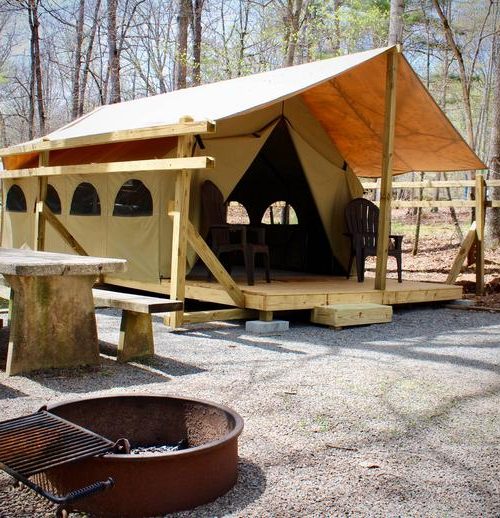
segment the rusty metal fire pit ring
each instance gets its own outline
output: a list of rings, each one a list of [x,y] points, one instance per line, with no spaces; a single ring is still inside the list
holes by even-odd
[[[190,448],[166,453],[147,453],[139,455],[106,454],[48,470],[45,474],[47,481],[61,493],[85,485],[84,481],[100,479],[100,474],[113,478],[115,485],[111,491],[83,499],[75,504],[74,509],[102,516],[139,517],[156,516],[196,507],[214,500],[226,492],[236,483],[238,468],[238,453],[237,440],[243,429],[243,419],[231,409],[208,401],[174,396],[133,394],[122,394],[76,400],[50,405],[49,411],[112,440],[125,437],[133,444],[159,444],[160,438],[168,443],[175,443],[187,437]]]

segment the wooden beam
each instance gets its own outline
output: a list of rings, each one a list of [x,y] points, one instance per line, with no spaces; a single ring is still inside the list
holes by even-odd
[[[187,228],[189,220],[190,189],[191,179],[191,171],[187,169],[183,169],[177,173],[175,188],[175,197],[173,207],[171,214],[173,218],[171,265],[171,285],[170,298],[184,302],[185,298],[185,284],[187,253]],[[194,139],[193,136],[180,136],[178,140],[177,153],[178,159],[183,160],[187,157],[192,157]],[[174,328],[181,326],[183,322],[183,310],[171,314],[169,320],[169,324]],[[181,117],[180,123],[192,121],[191,117]]]
[[[37,200],[35,210],[35,250],[42,251],[45,249],[45,231],[46,229],[45,220],[42,215],[43,205],[46,199],[47,195],[48,182],[47,177],[38,177],[38,187]],[[39,154],[39,167],[47,167],[49,164],[49,151],[45,151]]]
[[[66,166],[56,166],[0,171],[0,179],[7,179],[49,176],[74,175],[137,172],[166,171],[192,170],[199,169],[208,169],[213,168],[215,163],[213,158],[209,157],[189,157],[183,158],[158,159],[86,164]],[[189,137],[178,137],[181,138],[191,138]]]
[[[463,241],[451,268],[446,280],[446,284],[454,284],[461,270],[463,264],[471,248],[475,242],[476,238],[476,223],[475,220],[472,224]]]
[[[184,323],[201,323],[215,321],[244,320],[256,318],[257,314],[257,310],[252,310],[236,308],[228,309],[214,310],[190,312],[184,313]]]
[[[484,251],[485,225],[485,213],[486,187],[484,177],[476,172],[476,186],[475,190],[476,202],[476,223],[477,227],[476,256],[476,295],[484,295],[484,258],[485,260]]]
[[[43,219],[47,220],[52,227],[56,230],[67,244],[76,252],[80,255],[85,256],[89,255],[85,250],[53,213],[43,200],[41,203],[41,214],[43,215]]]
[[[385,112],[383,146],[380,206],[378,226],[377,252],[376,265],[375,289],[380,290],[385,290],[391,215],[392,183],[392,166],[394,149],[396,106],[396,86],[398,69],[399,53],[396,47],[387,53],[386,89],[385,92]]]
[[[421,207],[425,208],[440,207],[473,207],[477,204],[472,200],[416,200],[412,201],[394,200],[392,203],[392,208],[402,208]]]
[[[190,244],[217,280],[224,288],[228,294],[238,307],[245,307],[245,296],[238,286],[203,239],[194,227],[191,222],[188,222],[187,232],[187,236]],[[179,298],[172,295],[173,298]]]
[[[150,128],[143,128],[128,130],[121,130],[107,133],[62,139],[50,140],[42,140],[32,143],[0,149],[0,157],[53,150],[72,148],[130,141],[145,140],[155,138],[202,134],[215,132],[215,123],[211,121],[185,121],[187,122],[157,126]]]
[[[405,188],[415,189],[418,188],[432,188],[455,187],[473,187],[476,183],[472,180],[441,180],[437,181],[431,180],[425,180],[423,181],[395,181],[392,185],[392,189]],[[362,187],[365,189],[378,189],[379,187],[378,183],[374,182],[362,182]]]

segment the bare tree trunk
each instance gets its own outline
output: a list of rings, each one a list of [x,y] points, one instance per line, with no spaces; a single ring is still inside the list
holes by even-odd
[[[341,37],[341,27],[339,14],[339,10],[342,6],[345,0],[334,0],[334,41],[332,47],[332,52],[334,56],[340,55]]]
[[[284,64],[286,66],[292,66],[294,63],[297,46],[298,36],[300,29],[300,20],[304,4],[304,0],[288,0],[286,13],[284,19],[286,30],[286,54]]]
[[[390,18],[389,31],[388,42],[389,46],[398,44],[402,45],[403,29],[404,26],[403,21],[404,6],[405,2],[404,0],[391,0],[390,9]]]
[[[244,9],[242,9],[242,1],[240,0],[240,6],[239,21],[240,25],[239,40],[239,57],[237,65],[237,76],[240,77],[243,71],[243,66],[245,58],[246,42],[246,38],[248,34],[248,30],[249,14],[250,9],[248,1],[244,1]]]
[[[175,83],[176,89],[185,88],[187,85],[187,55],[188,31],[191,8],[191,0],[179,0],[178,28],[177,41],[177,46],[175,68],[176,66]]]
[[[193,80],[192,79],[193,85],[199,85],[201,82],[201,55],[202,33],[202,15],[204,3],[204,0],[194,0],[193,9],[193,20],[192,24],[193,28],[193,74],[192,72]]]
[[[500,38],[496,34],[492,46],[492,52],[494,53],[493,94],[493,116],[490,141],[490,158],[489,162],[490,170],[490,178],[500,180]],[[500,245],[500,208],[490,208],[487,212],[486,230],[488,244],[494,246]],[[500,200],[500,187],[491,188],[492,199]]]
[[[420,233],[421,225],[422,207],[418,207],[417,212],[417,216],[415,228],[414,241],[412,251],[413,256],[417,255],[418,251]],[[419,200],[421,201],[423,198],[423,188],[419,188]],[[423,181],[424,177],[424,173],[422,171],[420,174],[420,181]]]
[[[442,23],[444,33],[449,46],[451,49],[457,61],[461,81],[462,97],[465,114],[465,120],[467,137],[467,141],[470,147],[474,150],[474,136],[472,112],[470,98],[470,83],[468,78],[462,53],[455,41],[454,35],[449,23],[448,17],[446,16],[441,7],[438,0],[432,0],[435,9]]]
[[[469,75],[467,73],[462,52],[457,44],[449,22],[450,13],[445,14],[442,9],[438,0],[432,0],[435,9],[441,21],[446,39],[457,61],[459,71],[462,94],[462,98],[465,115],[465,122],[467,138],[467,142],[472,149],[475,150],[475,136],[474,132],[472,111],[470,95],[471,85],[471,81],[474,74],[474,68],[476,57],[480,48],[485,25],[491,11],[491,2],[489,8],[479,35],[479,41],[478,45]],[[471,208],[471,221],[475,220],[475,208]],[[471,198],[475,197],[474,188],[471,192]],[[475,172],[469,171],[469,177],[473,176]]]
[[[117,41],[117,8],[118,0],[107,0],[108,14],[108,48],[109,60],[108,64],[110,84],[109,101],[111,103],[119,103],[121,99],[120,70],[120,56]]]
[[[82,58],[83,31],[85,8],[85,0],[80,0],[78,16],[76,27],[75,55],[74,64],[74,69],[72,91],[72,117],[73,119],[77,118],[79,114],[80,98],[80,82]]]
[[[0,143],[1,147],[8,147],[9,143],[7,135],[7,131],[5,121],[5,117],[4,119],[3,113],[0,112]],[[1,193],[1,189],[0,187],[0,191]]]
[[[85,63],[81,79],[78,111],[77,116],[81,116],[84,111],[86,90],[88,79],[90,72],[90,66],[92,58],[94,43],[100,15],[101,0],[97,0],[96,2],[94,18],[88,44],[86,51]]]
[[[441,106],[442,110],[446,112],[448,88],[449,64],[449,50],[446,46],[444,50],[443,69],[442,75],[443,79],[442,94]],[[460,242],[463,242],[463,233],[454,207],[449,207],[450,215],[454,225],[455,231]],[[451,0],[446,0],[444,13],[447,17],[449,14]],[[451,189],[447,186],[445,190],[446,192],[447,198],[450,202],[452,200]],[[446,172],[441,173],[445,181],[449,180]]]
[[[29,0],[28,12],[29,16],[29,22],[31,33],[31,53],[32,73],[34,84],[33,94],[36,96],[36,104],[37,108],[39,129],[40,135],[44,135],[46,132],[46,117],[44,104],[43,87],[42,72],[40,52],[39,27],[39,21],[38,10],[39,0]]]
[[[34,68],[33,61],[30,69],[29,90],[29,97],[28,120],[28,137],[31,141],[35,136],[35,105],[36,101],[35,84],[35,72]]]
[[[402,36],[402,17],[403,1],[395,0],[391,0],[391,19],[389,41],[389,45],[398,43],[397,39],[398,35]],[[426,63],[426,87],[429,88],[430,84],[430,34],[429,19],[426,15],[424,6],[422,5],[423,13],[425,17],[427,50]],[[423,207],[418,207],[415,227],[414,240],[412,251],[412,255],[416,256],[418,252]],[[419,187],[419,191],[418,200],[422,202],[424,189]],[[424,174],[423,170],[420,174],[420,181],[424,180]],[[393,21],[393,17],[399,18],[400,28],[398,26],[398,21]],[[394,38],[391,43],[391,37]]]

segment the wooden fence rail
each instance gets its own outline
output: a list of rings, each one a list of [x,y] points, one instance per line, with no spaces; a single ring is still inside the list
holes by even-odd
[[[488,188],[500,187],[500,180],[485,180],[484,176],[478,174],[475,180],[443,180],[409,181],[394,182],[391,186],[392,190],[403,189],[428,189],[451,188],[475,188],[475,200],[464,199],[438,200],[391,200],[391,208],[407,208],[464,207],[475,208],[476,219],[466,236],[454,261],[446,282],[452,284],[456,281],[464,261],[473,246],[476,246],[476,292],[479,296],[484,293],[484,241],[485,213],[487,208],[500,208],[500,199],[492,199]],[[365,190],[380,190],[380,184],[376,182],[363,182],[362,185]]]
[[[430,188],[463,187],[475,187],[475,180],[451,180],[443,181],[427,180],[425,181],[408,181],[394,182],[392,185],[392,189],[406,188],[410,189],[425,188],[423,189]],[[372,190],[379,189],[380,185],[376,182],[362,182],[363,189]],[[486,187],[500,187],[500,180],[485,180]]]

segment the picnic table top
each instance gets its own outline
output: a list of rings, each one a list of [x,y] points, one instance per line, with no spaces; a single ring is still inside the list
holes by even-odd
[[[122,259],[73,255],[69,254],[35,251],[27,249],[18,249],[0,248],[0,274],[6,275],[35,276],[80,275],[97,275],[105,273],[122,272],[126,270],[126,260]]]

